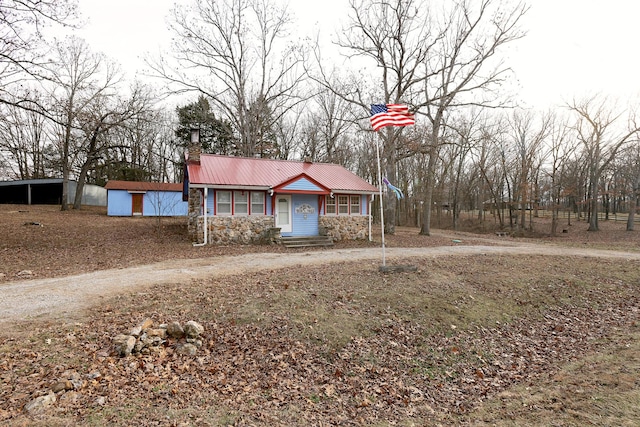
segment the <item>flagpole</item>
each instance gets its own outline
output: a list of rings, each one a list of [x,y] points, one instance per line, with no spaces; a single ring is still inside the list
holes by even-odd
[[[380,128],[388,126],[406,126],[415,124],[415,120],[413,115],[406,105],[396,104],[371,104],[371,114],[370,121],[374,131],[378,131]],[[379,188],[382,246],[382,267],[386,266],[384,225],[384,212],[382,194],[382,181],[380,161],[380,152],[378,138],[376,138],[376,150]],[[387,184],[396,194],[398,198],[403,197],[400,190],[391,186]]]
[[[382,250],[382,267],[386,266],[385,249],[385,243],[384,220],[384,214],[382,194],[382,182],[381,171],[380,158],[378,138],[376,136],[376,144],[377,166],[378,176],[379,190],[380,206],[381,228],[381,234],[382,244],[381,242]]]

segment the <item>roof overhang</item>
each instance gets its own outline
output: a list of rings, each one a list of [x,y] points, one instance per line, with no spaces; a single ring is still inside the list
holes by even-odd
[[[267,191],[271,189],[271,187],[265,186],[236,185],[223,185],[203,184],[199,184],[189,183],[189,188],[204,188],[220,190],[237,190],[260,191]]]
[[[292,177],[276,185],[272,188],[274,192],[287,193],[321,194],[330,194],[331,190],[316,180],[305,173],[301,173],[297,175]],[[318,188],[318,190],[296,190],[286,189],[287,186],[301,179],[305,179],[306,180]]]

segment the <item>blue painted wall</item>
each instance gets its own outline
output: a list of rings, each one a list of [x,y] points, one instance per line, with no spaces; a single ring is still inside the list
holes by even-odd
[[[132,201],[131,194],[124,190],[108,190],[107,195],[107,212],[108,216],[132,216]]]
[[[149,191],[143,194],[143,216],[186,216],[188,212],[188,203],[182,200],[182,193],[169,191]],[[107,214],[110,216],[132,216],[132,196],[127,190],[108,190],[107,199]]]
[[[182,192],[164,191],[149,191],[143,195],[143,216],[186,216],[188,213],[188,202],[182,201]]]
[[[363,215],[368,215],[368,211],[369,207],[367,199],[367,195],[361,195],[361,207],[360,207],[362,216]]]
[[[319,211],[318,206],[318,195],[293,194],[292,199],[292,215],[293,213],[292,233],[283,233],[283,235],[298,236],[315,236],[319,235],[318,220]],[[313,212],[295,212],[301,209],[304,205]]]
[[[319,187],[315,184],[305,178],[301,178],[295,181],[280,189],[281,192],[286,190],[292,191],[323,191],[323,189]]]

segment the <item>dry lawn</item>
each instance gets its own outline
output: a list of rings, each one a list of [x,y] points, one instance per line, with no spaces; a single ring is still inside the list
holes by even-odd
[[[569,257],[476,255],[405,260],[419,268],[415,272],[384,275],[377,271],[378,262],[352,262],[274,270],[193,282],[190,286],[166,285],[105,299],[73,320],[45,319],[9,325],[0,334],[0,422],[6,425],[143,425],[218,426],[367,425],[640,426],[640,265],[634,261]],[[0,270],[9,281],[21,270],[29,270],[39,278],[181,258],[264,251],[286,251],[276,246],[192,248],[181,220],[164,220],[159,225],[150,218],[109,218],[97,210],[61,213],[50,207],[0,206]],[[111,337],[127,331],[147,317],[158,323],[195,320],[205,326],[205,341],[197,356],[177,355],[171,345],[156,354],[118,358],[114,353]],[[555,238],[536,237],[546,243],[638,251],[637,232],[624,232],[624,223],[603,223],[600,233],[587,233],[585,223],[574,223],[569,232]],[[41,414],[26,414],[24,404],[44,394],[70,370],[84,379],[77,389],[57,392],[55,404]],[[451,235],[419,236],[417,230],[403,229],[386,239],[389,246],[453,245]],[[496,241],[492,234],[480,236],[458,232],[455,236],[466,243]],[[370,245],[352,242],[340,245]]]

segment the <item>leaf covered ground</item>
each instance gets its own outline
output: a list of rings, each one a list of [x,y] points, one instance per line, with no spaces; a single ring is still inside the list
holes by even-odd
[[[188,286],[170,284],[107,298],[87,312],[68,320],[46,318],[4,326],[0,339],[0,422],[9,425],[288,425],[638,425],[640,393],[640,265],[635,261],[568,257],[473,255],[403,260],[418,267],[414,273],[380,274],[377,262],[346,262],[322,266],[305,266],[195,281]],[[157,323],[196,320],[205,327],[204,342],[196,356],[178,355],[171,340],[158,353],[120,358],[114,352],[112,338],[147,318]],[[113,233],[98,223],[110,221],[99,214],[74,214],[64,217],[80,248],[101,242],[108,253]],[[42,395],[71,374],[78,379],[72,388],[56,391],[56,402],[41,414],[27,414],[24,405]],[[128,256],[138,262],[162,256],[162,239],[185,243],[179,250],[189,252],[178,227],[174,235],[140,237],[150,254]],[[404,244],[452,244],[449,238],[419,236],[412,231]],[[55,253],[44,251],[39,255],[56,269]],[[60,242],[30,242],[40,248],[65,246]],[[397,233],[388,243],[400,246],[403,233]],[[84,233],[76,218],[90,218]],[[235,251],[258,250],[233,247]]]

